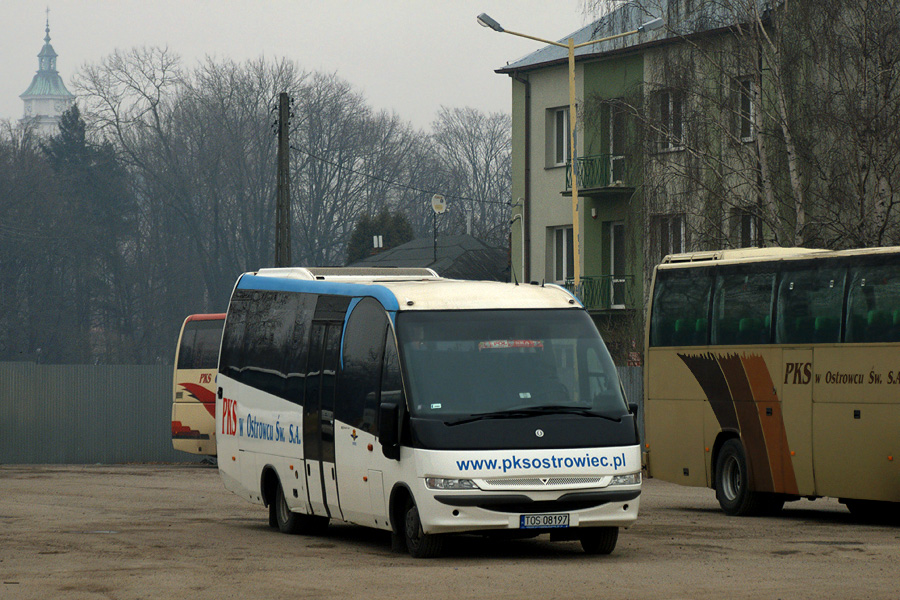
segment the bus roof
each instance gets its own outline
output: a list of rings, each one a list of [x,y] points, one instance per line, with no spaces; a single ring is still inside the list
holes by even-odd
[[[670,264],[717,261],[755,261],[797,256],[820,252],[830,252],[821,250],[797,247],[790,248],[773,247],[769,248],[749,248],[706,251],[666,255],[660,264]]]
[[[368,296],[377,298],[388,311],[501,309],[537,309],[582,307],[580,303],[571,293],[557,285],[514,284],[501,282],[443,279],[430,269],[339,269],[287,268],[283,269],[262,269],[255,273],[244,274],[238,282],[237,289],[308,292],[348,296]]]
[[[747,263],[783,260],[830,258],[861,256],[887,255],[900,253],[900,246],[892,247],[863,248],[844,250],[832,250],[795,247],[747,248],[698,252],[667,255],[658,266],[662,268],[692,266],[699,266],[711,263],[722,264]]]

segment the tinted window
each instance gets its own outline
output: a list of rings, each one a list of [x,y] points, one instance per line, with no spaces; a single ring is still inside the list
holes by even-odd
[[[336,409],[336,417],[343,422],[366,431],[377,433],[375,429],[377,409],[380,393],[383,349],[388,323],[387,315],[380,303],[369,297],[360,301],[353,310],[348,320],[344,336],[343,351],[343,367],[340,382],[340,402]]]
[[[219,348],[221,339],[223,320],[197,320],[187,322],[185,326],[179,356],[178,369],[214,369],[217,367]]]
[[[840,329],[845,273],[844,268],[828,268],[819,261],[802,270],[784,270],[779,286],[776,316],[776,343],[785,344],[810,343],[836,343],[840,341]]]
[[[651,319],[650,346],[677,346],[706,345],[707,339],[709,302],[713,279],[711,269],[675,269],[658,271],[654,294]]]
[[[257,291],[252,294],[247,320],[247,325],[244,340],[244,370],[242,376],[242,382],[258,389],[271,393],[278,393],[282,387],[278,381],[280,372],[272,369],[272,357],[276,351],[275,339],[283,327],[283,320],[279,318],[281,311],[275,311],[280,293],[269,291]]]
[[[304,401],[304,392],[311,323],[317,300],[317,296],[313,294],[297,294],[297,302],[290,342],[285,349],[282,371],[285,377],[284,398],[292,402],[302,405]]]
[[[464,415],[521,408],[554,406],[591,411],[620,418],[627,411],[617,381],[617,373],[605,346],[588,314],[580,310],[529,310],[461,311],[411,311],[397,314],[397,331],[406,379],[409,408],[414,416],[443,420]],[[585,358],[592,351],[596,359],[591,370]],[[571,364],[570,356],[578,357],[579,363],[575,369]]]
[[[247,316],[250,304],[250,294],[243,290],[236,290],[232,298],[227,315],[225,328],[223,332],[222,355],[219,368],[221,373],[236,380],[240,381],[243,368],[243,347]]]
[[[394,402],[400,407],[401,413],[406,409],[406,400],[403,392],[399,357],[394,335],[392,329],[388,328],[386,333],[382,374],[381,375],[381,391],[380,398],[382,402]],[[368,396],[364,413],[370,418],[374,418],[377,423],[378,416],[378,404],[370,403]],[[377,435],[378,431],[377,427],[372,431]]]
[[[896,266],[876,266],[851,268],[850,273],[851,280],[848,301],[847,342],[891,342],[900,340],[900,275]]]
[[[243,383],[274,395],[285,396],[288,392],[285,370],[290,365],[285,358],[293,353],[294,332],[297,314],[302,303],[301,294],[267,291],[238,291],[233,300],[223,347],[223,363],[222,372]]]
[[[737,269],[723,270],[717,278],[713,306],[713,317],[711,341],[712,345],[745,345],[770,343],[771,313],[775,271],[747,272],[742,268],[739,273]]]

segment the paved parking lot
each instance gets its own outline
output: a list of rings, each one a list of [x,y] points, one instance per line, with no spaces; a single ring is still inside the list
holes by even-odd
[[[801,501],[789,505],[778,518],[730,518],[721,513],[711,491],[646,480],[638,524],[621,534],[612,556],[586,557],[577,542],[552,543],[547,539],[504,541],[461,536],[449,543],[445,558],[423,561],[390,552],[389,534],[343,524],[333,525],[325,538],[285,536],[267,527],[267,512],[225,491],[215,468],[193,465],[0,466],[0,599],[55,598],[412,598],[818,598],[896,598],[900,593],[900,527],[858,524],[836,500]]]

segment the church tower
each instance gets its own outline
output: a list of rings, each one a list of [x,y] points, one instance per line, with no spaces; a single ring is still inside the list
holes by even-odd
[[[69,92],[56,69],[56,63],[57,55],[50,43],[49,26],[49,8],[48,10],[46,26],[45,44],[38,55],[39,63],[39,68],[27,90],[20,97],[24,103],[24,115],[20,122],[22,124],[31,124],[39,134],[52,135],[57,132],[61,114],[70,108],[75,103],[75,96]]]

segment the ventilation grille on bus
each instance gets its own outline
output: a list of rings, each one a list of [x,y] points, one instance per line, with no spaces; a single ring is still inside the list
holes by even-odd
[[[488,479],[483,480],[484,487],[488,489],[511,488],[523,488],[525,487],[543,489],[550,489],[558,487],[595,487],[600,486],[604,478],[602,477],[553,477],[549,478],[529,478],[507,479],[502,478]]]

